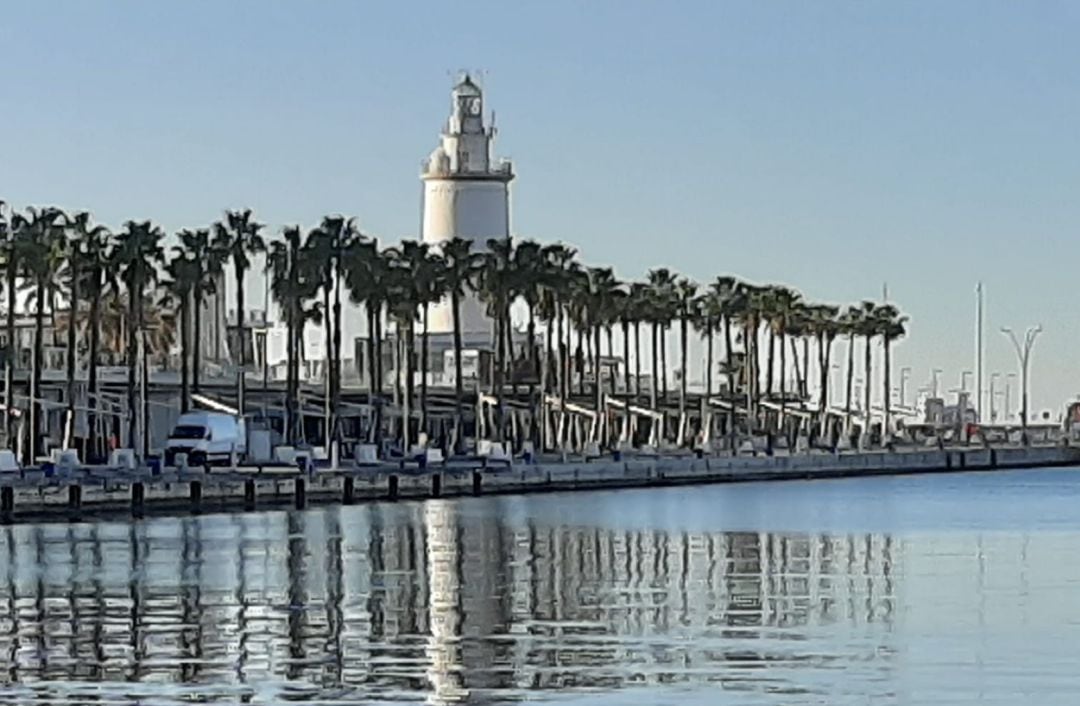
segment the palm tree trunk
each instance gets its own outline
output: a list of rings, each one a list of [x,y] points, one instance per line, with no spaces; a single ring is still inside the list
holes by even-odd
[[[872,387],[871,383],[872,361],[872,336],[865,336],[864,362],[865,368],[865,381],[864,385],[865,395],[864,422],[864,437],[868,439],[871,425],[871,399]]]
[[[768,333],[767,365],[766,376],[766,395],[771,398],[774,391],[774,361],[775,333],[770,326]]]
[[[194,346],[192,352],[192,388],[193,392],[198,393],[200,389],[201,352],[202,347],[201,342],[202,327],[201,322],[202,317],[203,299],[202,295],[197,288],[194,298],[193,327],[199,339]],[[200,271],[200,281],[202,276]]]
[[[631,394],[630,350],[630,327],[629,320],[624,318],[621,323],[622,327],[623,343],[624,392],[626,397],[629,398]]]
[[[882,428],[881,442],[882,446],[887,446],[889,439],[889,427],[891,407],[891,391],[890,387],[891,379],[890,340],[887,335],[883,337],[883,375],[884,379],[883,400],[884,414]]]
[[[666,401],[668,396],[667,379],[667,358],[666,354],[667,350],[667,341],[668,325],[661,325],[660,342],[661,370],[660,369],[661,379],[660,379],[662,394],[662,399]]]
[[[137,449],[136,443],[138,431],[137,388],[138,355],[137,346],[137,332],[140,327],[138,316],[138,303],[141,299],[142,293],[137,285],[141,280],[139,273],[133,272],[128,285],[128,295],[129,323],[127,329],[127,360],[128,370],[127,399],[128,431],[127,448]]]
[[[725,364],[728,381],[728,393],[732,400],[734,406],[734,398],[736,391],[735,371],[733,365],[733,340],[730,317],[725,316],[723,323],[724,333],[725,359]]]
[[[650,387],[651,407],[654,411],[657,407],[659,380],[659,324],[654,321],[651,326],[652,330],[652,354],[651,358],[652,368],[652,379]]]
[[[634,394],[635,398],[640,398],[641,394],[641,362],[640,329],[641,322],[635,319],[634,324],[634,359],[635,371]]]
[[[776,336],[779,340],[780,356],[779,384],[780,410],[778,424],[778,430],[786,439],[787,435],[786,402],[786,361],[785,334],[782,329]]]
[[[340,250],[340,239],[335,239],[334,279],[333,330],[333,335],[331,381],[331,423],[330,441],[337,441],[339,434],[339,414],[341,391],[341,323],[341,284],[342,274],[340,270],[341,259]]]
[[[89,453],[87,454],[88,462],[91,455],[96,458],[100,451],[97,430],[97,416],[95,412],[97,405],[98,379],[98,360],[100,344],[100,309],[101,289],[99,284],[100,280],[100,272],[94,271],[94,287],[91,293],[89,319],[89,330],[90,336],[89,347],[88,380],[87,384],[88,396],[88,443]]]
[[[809,369],[809,337],[803,337],[803,358],[802,375],[800,379],[800,394],[803,399],[808,398],[808,380],[810,372]]]
[[[595,344],[596,364],[594,368],[595,372],[595,408],[597,416],[596,421],[596,441],[602,446],[604,446],[603,432],[604,434],[603,423],[605,415],[605,411],[603,407],[603,396],[599,363],[601,342],[601,326],[595,326],[593,338]]]
[[[460,299],[456,290],[451,292],[451,304],[453,323],[453,337],[455,368],[455,420],[457,427],[454,450],[457,453],[461,453],[464,449],[465,428],[464,415],[463,368],[461,357],[463,350],[460,309]]]
[[[554,316],[545,323],[547,329],[545,342],[546,350],[546,357],[544,364],[548,370],[544,392],[546,394],[556,387],[558,378],[555,377],[554,348],[553,338],[555,334],[554,324]]]
[[[614,364],[615,356],[613,338],[613,328],[610,326],[606,326],[605,329],[608,347],[608,357],[611,362],[610,391],[613,396],[616,394],[616,388],[617,370]]]
[[[818,435],[825,435],[827,420],[829,398],[828,400],[829,363],[827,359],[827,347],[825,334],[817,333],[817,346],[819,371],[818,418]]]
[[[376,375],[374,381],[375,394],[381,398],[384,388],[383,338],[383,305],[380,300],[373,308],[374,312],[374,320],[375,324],[374,328],[375,352],[374,360],[376,365]]]
[[[562,411],[565,412],[566,398],[569,392],[568,379],[568,366],[569,362],[568,347],[569,343],[565,339],[564,307],[556,300],[556,317],[558,359],[558,387]]]
[[[504,321],[502,315],[497,315],[495,323],[495,355],[493,375],[493,391],[496,401],[496,418],[495,441],[503,442],[503,408],[504,364],[505,350],[503,344],[504,337],[503,333]]]
[[[16,341],[16,305],[18,262],[13,247],[7,250],[8,261],[6,271],[7,305],[7,315],[6,326],[7,332],[6,355],[6,362],[4,374],[4,392],[5,396],[4,427],[8,446],[13,448],[13,441],[12,436],[14,428],[12,411],[15,407],[13,390],[14,384],[14,370],[16,366],[18,351]]]
[[[331,437],[333,432],[333,420],[335,412],[333,401],[333,344],[334,340],[333,321],[331,313],[331,298],[333,271],[329,265],[324,272],[325,282],[323,289],[324,352],[323,370],[324,416],[324,447],[329,455]]]
[[[679,401],[680,417],[686,413],[687,381],[688,332],[688,320],[686,316],[680,318],[680,351],[681,355],[680,370],[680,396]],[[680,445],[683,440],[679,438]]]
[[[528,318],[527,331],[529,359],[534,374],[538,379],[540,374],[538,349],[536,343],[535,307],[532,303],[528,303]]]
[[[295,443],[295,423],[296,411],[294,402],[295,398],[294,386],[296,374],[294,370],[296,362],[296,327],[295,302],[289,301],[287,305],[286,318],[286,334],[287,338],[286,367],[285,420],[283,436],[286,444],[291,445]]]
[[[423,317],[421,339],[421,354],[420,409],[420,428],[426,431],[427,417],[428,393],[428,386],[427,379],[429,364],[429,303],[425,302],[423,306]]]
[[[711,319],[706,322],[706,329],[705,333],[706,339],[706,357],[705,386],[706,406],[711,397],[713,388],[714,350],[714,346],[713,323]]]
[[[850,424],[850,417],[852,408],[853,398],[854,362],[854,344],[855,334],[851,333],[848,337],[847,346],[848,361],[847,362],[845,412],[845,421]]]
[[[65,441],[74,447],[75,391],[75,382],[77,347],[77,314],[79,306],[79,260],[76,255],[69,259],[71,269],[70,278],[71,282],[67,339],[67,359],[66,363],[67,387],[67,412],[65,422]]]
[[[730,451],[735,454],[736,430],[736,408],[737,404],[735,371],[733,365],[733,341],[730,316],[725,316],[723,324],[724,328],[725,361],[728,383],[728,400],[731,406],[728,422],[728,434],[730,438]]]
[[[245,412],[245,386],[246,352],[244,323],[245,319],[244,310],[245,302],[244,285],[244,270],[237,265],[235,272],[237,291],[237,337],[239,353],[238,361],[239,365],[237,380],[237,413],[242,417]]]
[[[792,353],[792,359],[795,376],[795,392],[801,395],[804,385],[804,378],[808,371],[800,363],[797,338],[793,337],[789,340]]]
[[[35,325],[30,393],[30,422],[29,426],[30,442],[27,446],[28,455],[26,459],[26,465],[32,464],[41,453],[41,419],[44,408],[40,401],[44,342],[44,303],[46,283],[39,280],[36,287],[36,294],[37,298],[35,316]]]
[[[181,413],[189,412],[190,404],[189,369],[190,342],[189,319],[189,301],[190,295],[185,295],[180,307],[180,353],[181,391]]]

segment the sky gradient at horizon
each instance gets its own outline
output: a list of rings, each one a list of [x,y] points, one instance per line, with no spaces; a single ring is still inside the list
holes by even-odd
[[[388,240],[417,235],[420,161],[436,144],[454,69],[479,67],[500,128],[498,151],[516,160],[512,226],[516,236],[571,242],[589,264],[613,264],[622,278],[641,277],[649,267],[666,266],[704,282],[721,273],[796,286],[809,299],[843,303],[889,294],[912,318],[909,338],[898,347],[895,367],[913,366],[909,397],[935,367],[946,369],[944,387],[955,387],[963,369],[973,369],[974,286],[982,278],[987,291],[987,371],[1015,371],[1015,355],[998,328],[1041,322],[1046,329],[1034,352],[1033,408],[1055,407],[1080,393],[1075,356],[1080,340],[1071,288],[1080,250],[1080,129],[1080,5],[1063,2],[762,3],[682,2],[429,3],[81,2],[0,2],[5,88],[0,197],[17,205],[48,204],[87,209],[113,228],[130,219],[152,218],[168,230],[207,225],[226,208],[251,207],[274,234],[286,223],[314,224],[326,212],[357,214],[365,231]]]

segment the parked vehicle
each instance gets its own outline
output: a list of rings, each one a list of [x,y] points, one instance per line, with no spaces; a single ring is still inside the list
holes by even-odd
[[[175,458],[177,453],[187,453],[188,464],[194,466],[224,464],[230,463],[234,457],[238,458],[244,455],[247,449],[246,427],[243,419],[233,415],[217,412],[192,412],[180,416],[166,442],[165,451],[165,465],[175,465]]]

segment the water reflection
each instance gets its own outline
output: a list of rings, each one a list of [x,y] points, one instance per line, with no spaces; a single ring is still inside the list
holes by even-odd
[[[694,533],[595,526],[567,526],[519,517],[510,498],[478,501],[363,506],[297,513],[267,513],[151,520],[132,525],[110,523],[4,527],[0,573],[5,589],[0,614],[0,647],[5,673],[0,703],[26,703],[38,700],[182,701],[266,703],[292,699],[348,703],[400,700],[438,704],[511,701],[563,690],[615,690],[639,685],[708,684],[764,696],[827,693],[827,684],[806,675],[855,664],[863,671],[889,670],[895,650],[892,633],[900,552],[889,535],[827,535],[726,532]]]

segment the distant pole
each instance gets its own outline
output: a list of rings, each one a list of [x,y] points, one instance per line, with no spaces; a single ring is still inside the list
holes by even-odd
[[[982,395],[983,371],[983,285],[981,281],[976,285],[976,405],[976,421],[981,421],[983,400]]]
[[[1007,373],[1004,394],[1004,410],[1005,420],[1008,421],[1011,417],[1011,381],[1016,379],[1016,373]]]
[[[1013,344],[1016,351],[1020,368],[1021,384],[1021,409],[1022,443],[1027,444],[1027,428],[1029,412],[1028,401],[1028,375],[1031,352],[1036,339],[1042,330],[1041,324],[1027,329],[1025,333],[1023,343],[1019,341],[1011,328],[1005,327],[1001,329],[1002,333],[1008,336]]]
[[[997,399],[996,400],[997,394],[994,390],[997,379],[1001,377],[1000,372],[991,372],[990,377],[990,423],[992,424],[998,420]]]

